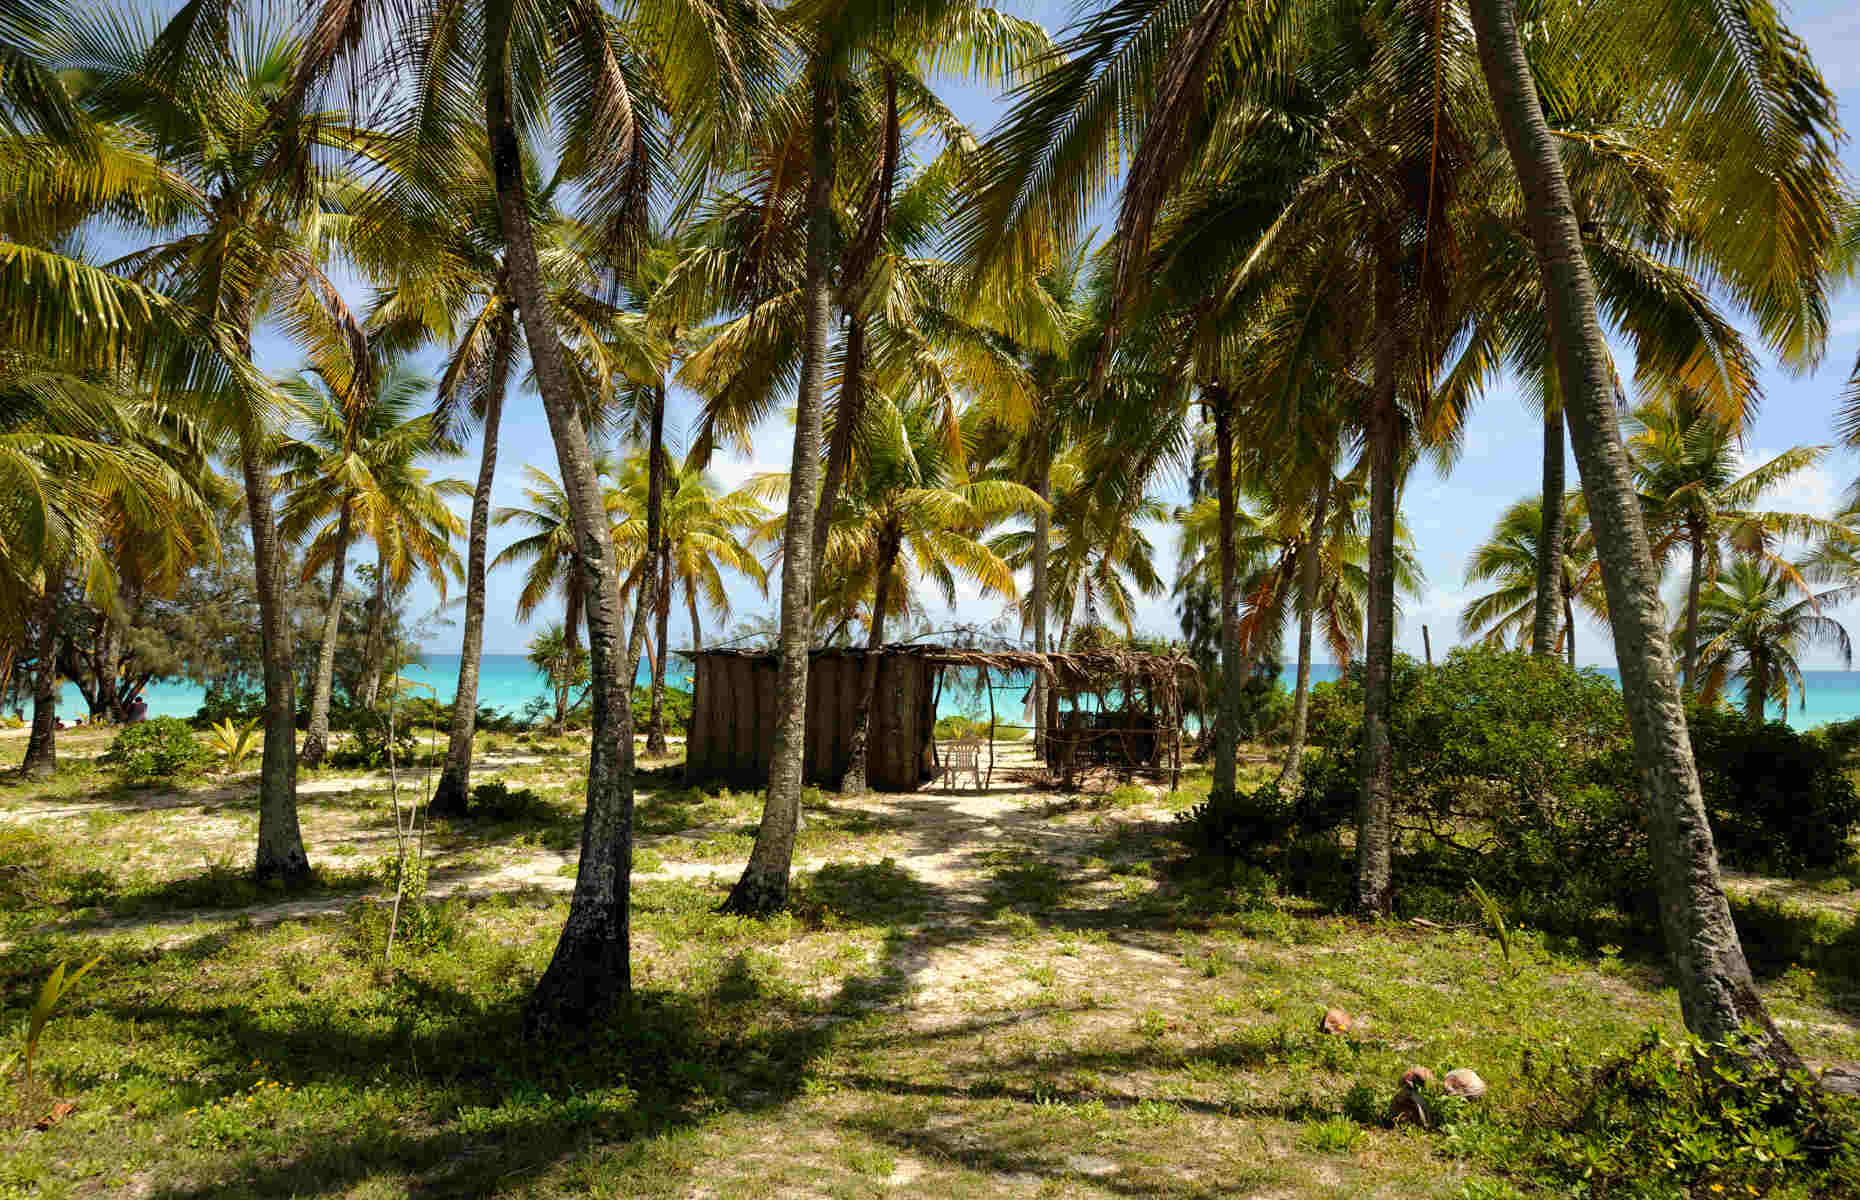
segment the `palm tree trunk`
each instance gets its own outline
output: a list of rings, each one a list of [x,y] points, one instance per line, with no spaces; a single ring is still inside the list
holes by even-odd
[[[1243,685],[1239,628],[1238,566],[1236,556],[1236,504],[1229,396],[1218,383],[1203,385],[1214,417],[1216,446],[1216,485],[1218,502],[1222,685],[1218,709],[1210,802],[1217,806],[1233,802],[1237,784],[1237,737],[1240,695]]]
[[[1746,695],[1746,712],[1749,723],[1754,726],[1761,726],[1765,719],[1767,699],[1767,665],[1762,656],[1752,654],[1750,658],[1749,670],[1750,674]]]
[[[855,313],[850,321],[845,340],[838,408],[830,435],[826,468],[814,521],[814,535],[812,547],[814,586],[818,589],[828,534],[845,474],[849,466],[853,440],[863,417],[865,398],[863,382],[866,331],[864,318]]]
[[[632,860],[633,771],[630,693],[619,673],[623,665],[622,614],[609,527],[572,376],[549,314],[527,206],[519,139],[503,70],[492,70],[486,80],[486,124],[512,294],[516,299],[575,527],[580,592],[589,598],[586,615],[592,685],[592,732],[580,857],[570,910],[549,965],[526,1005],[523,1026],[528,1040],[553,1042],[558,1036],[590,1026],[631,989],[628,901]],[[510,36],[509,9],[487,21],[485,50],[488,63],[504,63]]]
[[[363,674],[360,682],[358,701],[364,709],[374,709],[378,703],[385,652],[387,614],[390,590],[385,551],[378,549],[375,570],[374,592],[371,599],[364,648]]]
[[[1567,660],[1569,667],[1574,669],[1576,665],[1576,626],[1574,618],[1572,598],[1566,590],[1563,597],[1564,619],[1567,638],[1566,642]]]
[[[844,346],[842,378],[838,409],[830,435],[827,467],[815,520],[812,567],[816,592],[831,522],[865,406],[866,321],[860,310],[865,297],[868,271],[884,241],[902,149],[897,72],[888,66],[883,71],[885,99],[883,136],[875,176],[861,207],[860,224],[841,261],[843,306],[851,318]]]
[[[1470,5],[1482,66],[1507,146],[1525,193],[1527,218],[1538,256],[1566,413],[1594,529],[1633,740],[1668,951],[1672,958],[1685,1022],[1690,1031],[1709,1040],[1726,1040],[1748,1026],[1758,1031],[1768,1057],[1791,1067],[1800,1062],[1771,1019],[1753,982],[1720,880],[1715,844],[1703,805],[1654,564],[1615,412],[1612,373],[1569,191],[1525,58],[1511,0],[1473,0]]]
[[[1047,650],[1048,582],[1047,578],[1051,533],[1051,468],[1050,439],[1038,430],[1035,451],[1039,459],[1034,479],[1034,491],[1044,503],[1035,511],[1031,557],[1031,588],[1032,628],[1035,653],[1045,654]],[[1047,676],[1042,672],[1035,672],[1033,684],[1033,697],[1035,716],[1035,761],[1047,761]]]
[[[315,767],[319,765],[326,754],[329,738],[329,721],[334,668],[338,638],[351,525],[350,514],[345,503],[339,522],[335,555],[331,565],[330,584],[323,624],[307,729],[299,758],[300,766]]]
[[[695,587],[687,588],[687,602],[689,613],[693,650],[698,651],[702,649],[701,627]]]
[[[583,587],[578,570],[570,574],[565,583],[565,596],[563,646],[563,663],[557,673],[555,692],[556,705],[551,731],[554,736],[560,736],[565,732],[568,710],[568,701],[572,688],[573,662],[580,648],[580,632],[584,619]]]
[[[666,752],[662,707],[663,661],[666,653],[663,612],[666,587],[664,579],[664,496],[666,475],[663,430],[665,411],[665,393],[662,386],[654,389],[654,405],[650,423],[648,477],[646,558],[651,565],[640,582],[638,595],[641,614],[651,613],[654,618],[660,648],[652,672],[652,701],[648,724],[646,750],[647,755],[663,757]]]
[[[661,545],[656,610],[655,634],[659,649],[653,670],[646,750],[647,755],[663,757],[669,753],[664,710],[667,665],[669,658],[669,617],[672,595],[670,543],[668,539]]]
[[[1681,682],[1682,690],[1689,692],[1696,686],[1697,648],[1697,625],[1704,552],[1705,530],[1699,525],[1693,524],[1689,530],[1690,556]]]
[[[1397,402],[1398,322],[1403,301],[1393,259],[1395,235],[1385,230],[1375,273],[1375,317],[1377,328],[1371,408],[1365,420],[1370,470],[1370,529],[1368,550],[1363,733],[1360,767],[1360,792],[1355,859],[1355,904],[1364,916],[1387,916],[1392,906],[1392,748],[1389,731],[1394,629],[1393,600],[1397,457],[1401,428]]]
[[[28,742],[21,770],[28,779],[43,780],[53,777],[56,770],[57,696],[57,624],[60,596],[63,589],[62,568],[48,564],[37,616],[36,670],[33,691],[33,713]]]
[[[881,542],[878,551],[873,614],[866,652],[862,661],[861,691],[850,741],[848,766],[840,785],[841,794],[858,795],[869,791],[868,775],[869,739],[872,711],[875,704],[885,621],[885,608],[889,599],[889,581],[898,553],[898,540],[888,533]]]
[[[302,840],[296,804],[295,668],[289,617],[285,610],[283,577],[272,505],[271,481],[263,466],[257,430],[247,427],[241,430],[241,453],[260,614],[261,652],[265,694],[264,715],[265,736],[261,759],[258,833],[254,874],[262,882],[300,883],[309,877],[310,869]]]
[[[1333,475],[1330,464],[1325,462],[1318,486],[1304,551],[1306,556],[1300,564],[1299,593],[1300,612],[1297,669],[1289,738],[1285,760],[1278,778],[1279,787],[1288,791],[1296,789],[1300,783],[1308,721],[1309,692],[1314,630],[1324,537]]]
[[[766,914],[786,905],[802,787],[809,652],[812,633],[814,539],[821,430],[821,398],[824,387],[830,307],[829,275],[834,227],[832,207],[837,123],[836,98],[830,67],[822,56],[813,62],[812,141],[808,204],[808,233],[803,294],[805,324],[784,546],[776,716],[769,786],[763,816],[748,864],[723,907],[738,914]]]
[[[480,469],[475,487],[469,526],[465,606],[461,660],[452,709],[447,757],[428,812],[435,817],[460,817],[467,813],[486,608],[486,569],[491,496],[495,474],[503,402],[510,364],[510,339],[500,337],[493,353],[491,386],[487,390],[483,427]]]
[[[1551,655],[1558,621],[1557,605],[1563,553],[1565,472],[1564,427],[1562,411],[1546,397],[1544,422],[1542,516],[1536,568],[1536,590],[1532,640],[1532,655],[1543,657]]]

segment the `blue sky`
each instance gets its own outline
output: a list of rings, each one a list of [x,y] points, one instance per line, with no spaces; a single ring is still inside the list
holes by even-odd
[[[1403,503],[1429,583],[1423,597],[1407,603],[1398,632],[1399,648],[1420,655],[1422,623],[1429,625],[1436,654],[1456,641],[1458,611],[1472,593],[1463,585],[1463,562],[1506,504],[1537,490],[1542,428],[1513,386],[1503,382],[1487,394],[1468,423],[1464,456],[1444,478],[1425,464],[1410,479]],[[1860,292],[1850,286],[1838,295],[1833,310],[1834,331],[1819,369],[1796,376],[1767,361],[1763,376],[1765,399],[1747,442],[1753,462],[1796,444],[1829,442],[1836,400],[1860,347]],[[1860,113],[1860,23],[1844,0],[1819,0],[1787,9],[1791,25],[1806,42],[1837,95],[1844,115]],[[519,504],[521,466],[530,462],[554,474],[554,453],[536,396],[514,396],[506,415],[495,495],[497,504]],[[1770,507],[1827,514],[1860,472],[1860,455],[1838,449],[1820,466],[1770,498]],[[520,653],[535,630],[513,618],[520,572],[506,569],[490,576],[486,639],[488,653]],[[751,454],[720,457],[713,474],[732,486],[761,470],[786,470],[791,446],[791,426],[779,416],[757,430]],[[979,89],[951,85],[943,92],[956,111],[980,132],[991,126],[1004,109],[999,98]],[[991,622],[1002,615],[1002,603],[965,592],[952,613],[934,597],[925,600],[932,621]],[[1144,631],[1167,636],[1179,635],[1172,601],[1166,596],[1144,600],[1137,623]],[[1591,626],[1578,634],[1578,660],[1611,666],[1613,659],[1604,632]],[[272,334],[259,339],[260,360],[268,370],[289,370],[296,354],[284,340]],[[773,610],[774,600],[745,585],[735,588],[736,618]],[[1013,5],[1013,10],[1057,28],[1070,12],[1064,4]],[[696,409],[692,395],[674,392],[668,429],[687,430]],[[425,648],[431,653],[457,653],[457,624],[440,627]],[[1151,532],[1171,578],[1175,541],[1172,530],[1160,526]],[[451,471],[466,480],[476,477],[476,442]],[[431,610],[438,598],[423,584],[411,597],[415,611]],[[1849,175],[1860,174],[1860,154],[1850,141],[1841,150]],[[1184,498],[1180,477],[1165,480],[1159,490],[1167,501]],[[688,645],[687,622],[674,609],[673,645]],[[492,554],[510,537],[506,531],[492,530]],[[715,640],[719,622],[706,615],[706,641]],[[1824,655],[1806,660],[1804,665],[1836,665]],[[1577,477],[1573,460],[1567,469],[1572,485]]]

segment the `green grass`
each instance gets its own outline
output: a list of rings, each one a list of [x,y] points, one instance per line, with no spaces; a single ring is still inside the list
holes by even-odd
[[[58,961],[104,960],[48,1026],[38,1057],[43,1090],[0,1108],[0,1197],[129,1192],[170,1197],[324,1195],[754,1196],[1510,1196],[1530,1191],[1504,1157],[1539,1111],[1524,1062],[1551,1047],[1590,1059],[1632,1044],[1647,1026],[1677,1033],[1679,1008],[1658,964],[1634,948],[1605,955],[1518,929],[1511,973],[1484,931],[1360,925],[1242,871],[1219,881],[1185,874],[1153,805],[1050,812],[1015,807],[997,830],[939,842],[881,797],[865,805],[813,804],[798,857],[827,864],[795,874],[790,912],[761,923],[718,913],[729,880],[642,879],[632,891],[634,1001],[566,1044],[526,1045],[520,1035],[523,1002],[549,961],[567,898],[546,885],[435,902],[429,927],[382,963],[381,907],[355,901],[360,874],[327,876],[327,914],[265,926],[234,920],[43,931],[80,913],[139,918],[244,903],[248,826],[201,834],[198,805],[0,825],[0,937],[0,1058],[14,1049],[31,991]],[[1852,922],[1784,906],[1739,907],[1769,949],[1752,954],[1799,1050],[1817,1059],[1860,1057],[1860,1035],[1839,1010],[1856,991]],[[551,812],[536,822],[461,822],[434,833],[434,878],[465,863],[529,861],[558,885],[571,875],[575,789],[549,770],[504,776],[545,792]],[[667,790],[640,797],[640,869],[746,854],[756,797]],[[1445,1133],[1389,1129],[1379,1121],[1402,1071],[1474,1066],[1491,1086],[1483,1108]],[[306,836],[318,861],[352,869],[377,861],[379,805],[368,797],[304,795]],[[1323,1008],[1347,1008],[1358,1022],[1348,1038],[1318,1033]],[[194,836],[226,840],[222,859],[186,858]],[[23,804],[88,797],[64,778]],[[29,1129],[60,1098],[78,1107],[44,1132]]]

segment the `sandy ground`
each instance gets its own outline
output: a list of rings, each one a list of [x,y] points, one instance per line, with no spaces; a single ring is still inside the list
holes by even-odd
[[[887,856],[919,881],[937,890],[941,918],[961,921],[985,907],[983,885],[992,874],[983,858],[1005,844],[1029,849],[1044,862],[1078,857],[1103,831],[1091,829],[1087,812],[1064,814],[1067,798],[1029,790],[1017,777],[1033,765],[1028,747],[1005,743],[997,748],[990,788],[929,786],[915,793],[829,799],[838,812],[863,811],[885,820],[906,851]],[[217,807],[252,797],[257,775],[247,774],[203,790],[147,793],[127,802],[67,797],[0,810],[0,825],[85,820],[96,814],[145,814],[164,822],[184,821],[192,832],[236,844],[251,828],[250,810]],[[124,918],[60,922],[34,931],[42,933],[173,931],[157,941],[164,948],[176,947],[228,924],[266,925],[339,913],[356,903],[354,894],[207,910],[182,910]],[[435,861],[429,884],[430,896],[478,895],[534,889],[563,893],[573,890],[577,849],[541,850],[493,866],[459,869]],[[342,863],[338,847],[354,847],[355,862],[390,851],[394,842],[391,827],[344,827],[320,839],[307,814],[305,835],[314,861]],[[651,870],[634,872],[634,880],[736,878],[744,865],[739,861],[665,862]],[[310,798],[386,788],[385,772],[312,778],[299,782],[299,796]],[[680,857],[679,843],[712,835],[721,829],[701,827],[675,833],[639,836],[636,847],[674,861]],[[577,760],[520,755],[482,757],[474,774],[480,780],[495,776],[500,768],[554,761],[572,768]],[[862,860],[841,854],[829,860],[798,859],[794,868],[806,871]],[[1163,814],[1140,807],[1119,812],[1124,819],[1154,818]]]

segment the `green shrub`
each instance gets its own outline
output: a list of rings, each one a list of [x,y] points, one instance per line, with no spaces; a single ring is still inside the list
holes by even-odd
[[[693,693],[668,686],[664,689],[662,702],[664,719],[668,730],[683,730],[689,727],[693,710]],[[649,686],[634,686],[632,700],[636,728],[643,737],[647,719],[650,712],[651,694]]]
[[[1297,795],[1287,796],[1275,781],[1259,785],[1251,794],[1236,795],[1224,803],[1213,797],[1176,816],[1179,836],[1193,849],[1211,854],[1237,858],[1264,847],[1278,845],[1291,839],[1298,827]]]
[[[196,728],[204,728],[225,719],[240,723],[262,717],[264,710],[264,694],[256,685],[240,681],[229,683],[215,682],[208,685],[201,705],[191,722]]]
[[[1398,884],[1406,909],[1477,916],[1465,888],[1469,877],[1537,923],[1553,927],[1585,926],[1601,908],[1641,912],[1651,892],[1651,872],[1639,816],[1623,701],[1613,682],[1593,671],[1572,669],[1559,660],[1479,648],[1459,648],[1433,670],[1399,656],[1391,680],[1394,817],[1413,853]],[[1342,680],[1315,691],[1311,735],[1324,749],[1307,770],[1295,808],[1295,825],[1308,832],[1351,820],[1357,808],[1362,692],[1360,667]]]
[[[1860,819],[1860,795],[1847,768],[1855,730],[1841,725],[1803,734],[1779,722],[1753,725],[1739,713],[1696,708],[1688,712],[1688,722],[1704,795],[1721,859],[1737,868],[1792,874],[1838,866],[1852,854],[1850,840]]]
[[[551,816],[552,812],[545,800],[534,791],[526,788],[511,788],[503,779],[493,779],[475,785],[471,788],[469,811],[472,815],[500,821],[520,820]]]
[[[116,736],[107,755],[128,783],[181,778],[200,773],[212,758],[211,752],[197,741],[185,721],[172,717],[160,717],[124,727]]]
[[[385,723],[377,719],[372,723],[362,724],[329,751],[325,761],[328,766],[350,769],[379,769],[389,766],[387,729]],[[396,727],[394,741],[394,760],[398,766],[405,767],[413,764],[418,748],[413,732],[405,726]]]
[[[1569,1056],[1526,1057],[1521,1086],[1528,1089],[1512,1123],[1501,1127],[1497,1136],[1463,1137],[1453,1123],[1446,1126],[1447,1143],[1473,1148],[1474,1156],[1491,1158],[1563,1194],[1617,1197],[1759,1196],[1763,1197],[1860,1195],[1860,1145],[1856,1104],[1827,1096],[1805,1074],[1788,1072],[1750,1054],[1748,1043],[1719,1046],[1670,1041],[1651,1031],[1632,1049],[1590,1065]]]
[[[952,714],[938,719],[934,726],[934,736],[944,741],[970,735],[986,740],[989,735],[989,723],[986,719],[966,715]],[[996,724],[993,737],[998,741],[1019,741],[1029,736],[1029,730],[1006,727]]]

